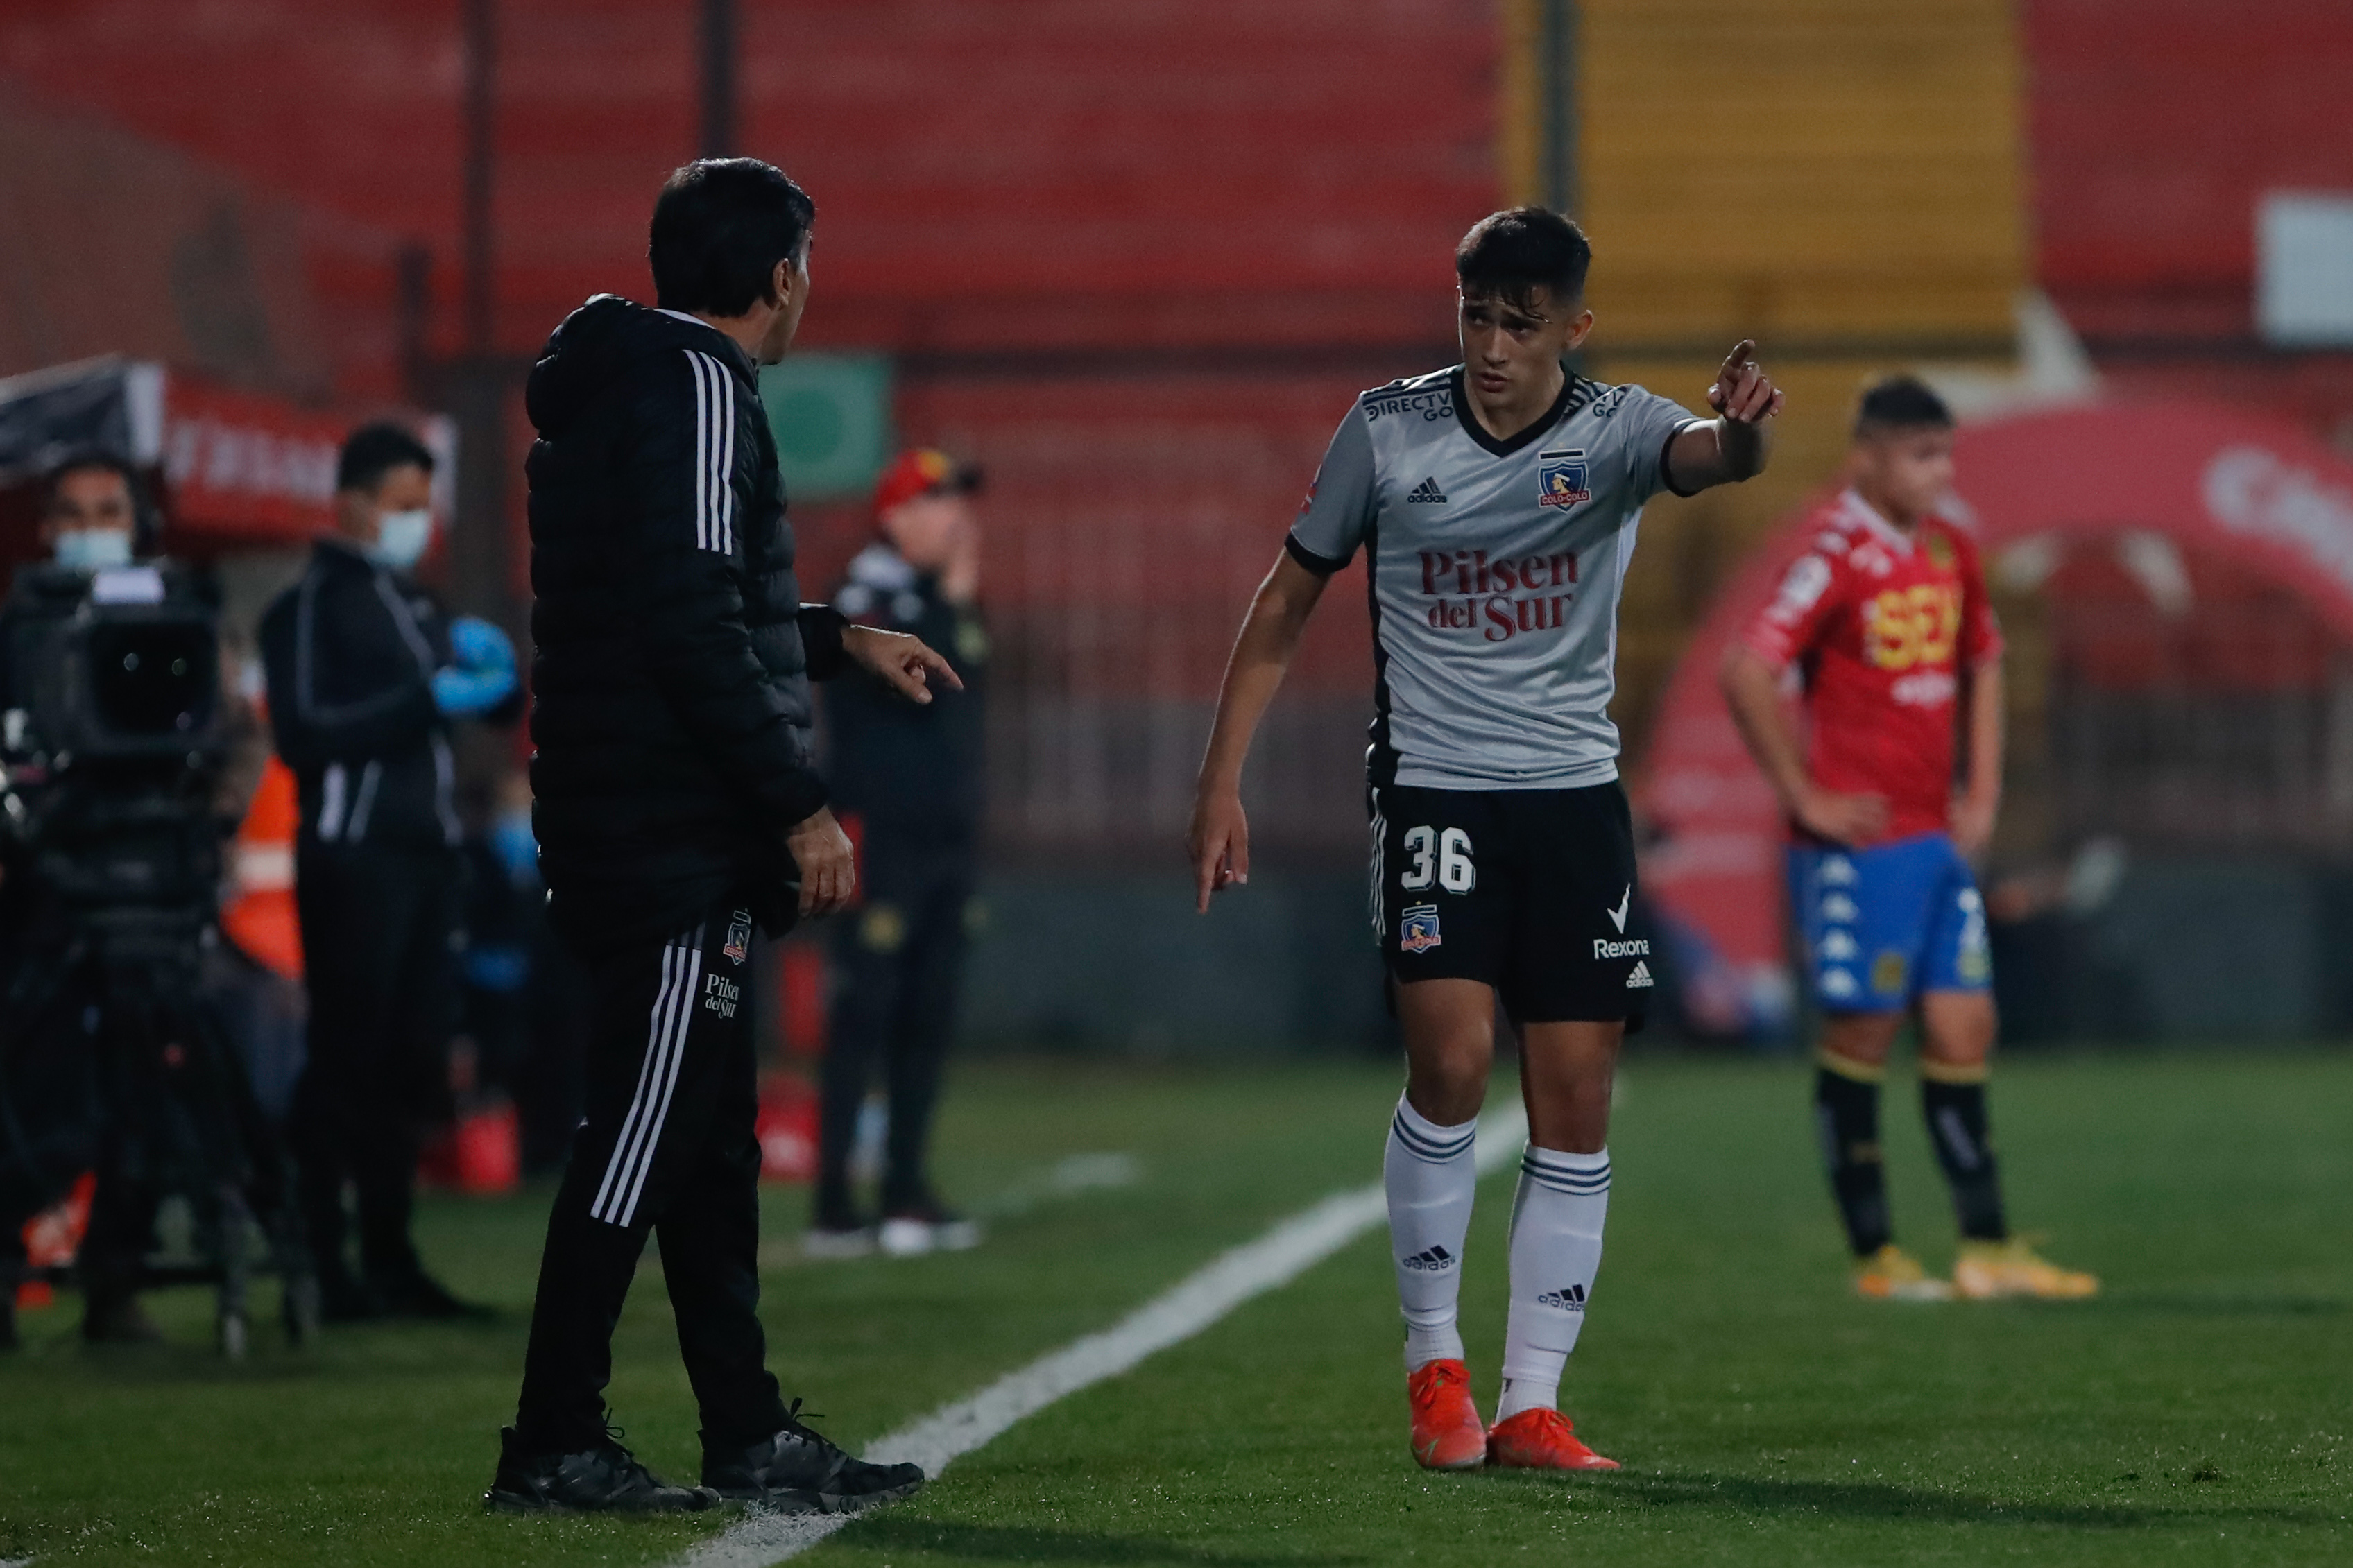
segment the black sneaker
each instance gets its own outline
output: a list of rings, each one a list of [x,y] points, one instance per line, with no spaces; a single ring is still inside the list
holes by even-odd
[[[687,1488],[666,1485],[618,1442],[616,1431],[592,1447],[574,1453],[530,1452],[523,1447],[512,1427],[501,1428],[501,1454],[491,1488],[484,1495],[485,1509],[500,1511],[549,1513],[592,1512],[661,1513],[706,1510],[720,1500],[708,1488]]]
[[[851,1513],[910,1496],[923,1484],[925,1474],[914,1464],[876,1465],[851,1457],[797,1419],[802,1402],[795,1400],[781,1430],[746,1447],[715,1447],[705,1434],[702,1485],[723,1498],[754,1503],[786,1513]]]

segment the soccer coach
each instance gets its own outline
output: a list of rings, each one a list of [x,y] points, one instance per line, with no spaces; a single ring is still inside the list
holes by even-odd
[[[854,889],[853,854],[812,763],[810,682],[854,661],[917,702],[930,701],[929,681],[959,684],[945,661],[914,637],[849,626],[830,607],[800,604],[776,450],[758,395],[756,368],[784,355],[807,305],[812,202],[781,170],[740,157],[689,163],[666,181],[651,217],[649,258],[659,309],[598,295],[558,326],[529,379],[525,407],[539,435],[528,459],[533,572],[534,816],[552,923],[595,972],[585,1112],[550,1218],[518,1410],[486,1502],[510,1510],[697,1510],[725,1495],[789,1510],[840,1511],[907,1495],[924,1479],[917,1467],[865,1465],[795,1420],[766,1368],[757,1303],[755,1068],[744,987],[754,925],[773,932],[843,906]],[[657,1229],[682,1355],[702,1414],[702,1488],[665,1486],[609,1434],[604,1403],[613,1331],[649,1229]]]

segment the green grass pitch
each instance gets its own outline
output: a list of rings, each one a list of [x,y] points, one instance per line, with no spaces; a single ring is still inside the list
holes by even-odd
[[[1407,1459],[1399,1332],[1381,1239],[1371,1236],[1193,1340],[1044,1412],[955,1467],[916,1500],[847,1529],[802,1560],[831,1568],[964,1564],[1810,1563],[2353,1563],[2353,1054],[2338,1053],[2021,1058],[1997,1077],[1995,1112],[2016,1222],[2109,1287],[2092,1303],[1900,1306],[1852,1300],[1806,1115],[1802,1066],[1636,1056],[1623,1076],[1608,1255],[1564,1395],[1584,1435],[1628,1467],[1616,1476],[1423,1475]],[[432,1201],[421,1219],[426,1252],[458,1288],[505,1309],[493,1325],[346,1330],[298,1354],[266,1332],[243,1367],[213,1358],[200,1292],[157,1297],[173,1344],[90,1354],[72,1338],[73,1304],[26,1316],[27,1348],[0,1362],[0,1557],[51,1563],[631,1564],[670,1561],[712,1523],[485,1518],[477,1505],[514,1391],[544,1192],[506,1202]],[[963,1257],[816,1266],[792,1260],[800,1194],[772,1191],[765,1310],[777,1371],[852,1447],[1123,1314],[1221,1250],[1329,1192],[1375,1180],[1395,1071],[1361,1063],[1215,1068],[1033,1062],[972,1064],[956,1080],[942,1135],[944,1184],[997,1215],[989,1246]],[[695,1424],[656,1269],[647,1268],[617,1343],[616,1417],[656,1468],[691,1479]],[[1907,1085],[1891,1086],[1886,1121],[1900,1237],[1940,1267],[1950,1256],[1951,1221]],[[1485,1185],[1466,1268],[1465,1327],[1482,1403],[1492,1405],[1500,1345],[1508,1176]],[[1092,1152],[1133,1156],[1132,1184],[1059,1192],[1045,1178],[1059,1160]]]

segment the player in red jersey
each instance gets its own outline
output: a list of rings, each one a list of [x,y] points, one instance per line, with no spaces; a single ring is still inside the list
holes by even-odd
[[[1916,1300],[2014,1295],[2087,1297],[2097,1280],[2052,1265],[2009,1234],[1988,1121],[1986,1088],[1996,1026],[1983,909],[1968,864],[1989,841],[2000,800],[2002,740],[2001,643],[1972,535],[1937,510],[1953,484],[1953,420],[1942,399],[1917,379],[1894,376],[1865,391],[1849,457],[1850,487],[1816,512],[1814,539],[1723,666],[1723,687],[1741,731],[1790,818],[1789,877],[1811,982],[1825,1016],[1814,1104],[1833,1188],[1856,1258],[1854,1286],[1864,1296]],[[1918,1019],[1924,1116],[1956,1204],[1962,1240],[1951,1284],[1934,1278],[1894,1243],[1878,1134],[1879,1088],[1889,1050],[1907,1016]],[[1780,700],[1783,679],[1793,670],[1801,688],[1811,739],[1803,749]],[[1967,780],[1956,795],[1957,729],[1967,728]]]

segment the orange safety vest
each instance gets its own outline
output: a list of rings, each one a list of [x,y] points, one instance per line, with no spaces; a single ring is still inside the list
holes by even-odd
[[[294,894],[295,845],[299,824],[299,802],[295,777],[274,752],[267,760],[250,805],[233,841],[230,868],[232,891],[221,912],[222,931],[248,957],[285,979],[300,980],[303,973],[303,957]]]

